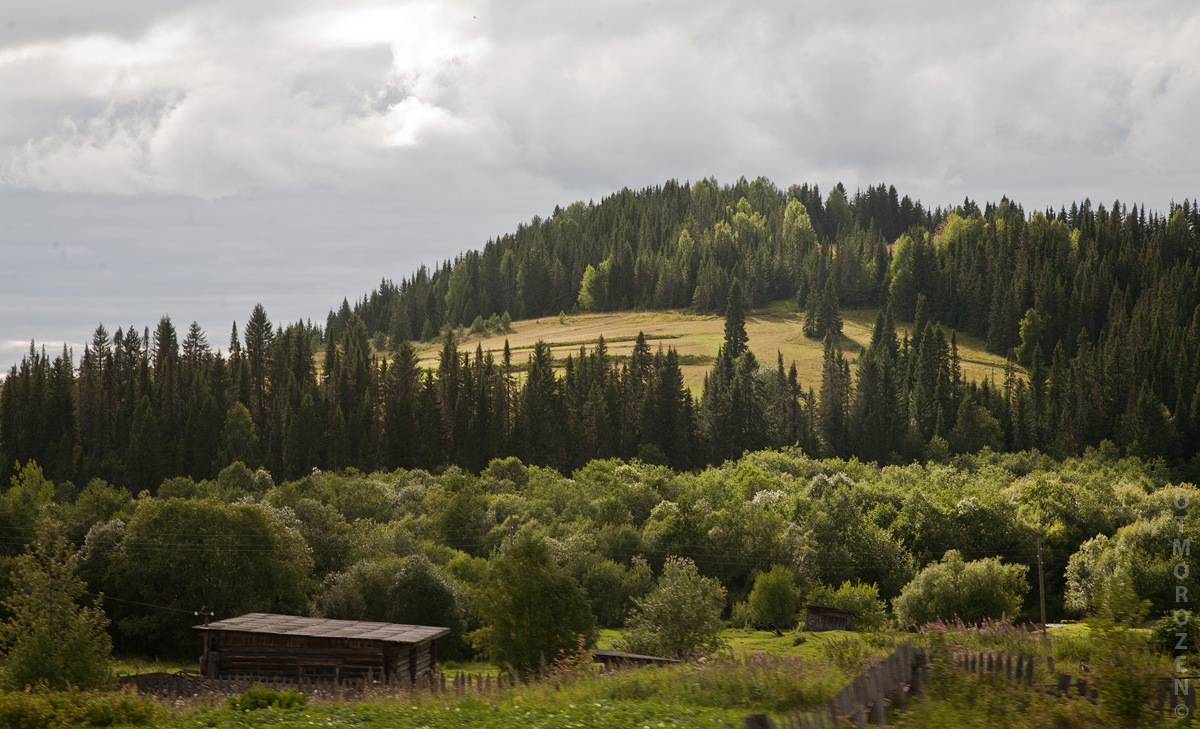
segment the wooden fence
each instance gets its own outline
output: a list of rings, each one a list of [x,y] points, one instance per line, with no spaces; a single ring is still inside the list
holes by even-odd
[[[987,675],[1002,675],[1007,681],[1032,686],[1036,662],[1034,656],[1016,655],[1005,652],[967,652],[956,656],[953,665],[961,671],[982,676]],[[1053,658],[1047,658],[1048,670],[1052,672],[1054,668]]]
[[[308,694],[321,696],[340,697],[359,694],[397,694],[402,692],[423,691],[443,694],[494,693],[514,685],[516,679],[510,676],[460,672],[448,674],[440,671],[425,676],[415,683],[403,680],[384,680],[371,677],[338,680],[273,676],[236,675],[226,679],[209,679],[194,673],[154,673],[123,676],[118,678],[120,686],[134,688],[139,694],[168,699],[233,696],[255,686],[283,690],[292,689]]]
[[[1052,657],[1046,657],[1046,673],[1041,681],[1035,681],[1035,659],[1031,656],[1014,656],[1005,652],[994,653],[968,652],[956,656],[953,664],[956,669],[973,675],[998,677],[1012,684],[1064,698],[1074,697],[1083,698],[1094,703],[1099,699],[1099,694],[1085,674],[1076,676],[1057,670]],[[1195,714],[1197,699],[1195,681],[1184,677],[1159,677],[1150,679],[1150,707],[1157,712],[1177,712],[1179,706],[1186,707],[1186,716]]]
[[[433,671],[414,682],[403,678],[386,680],[369,675],[363,678],[335,680],[331,678],[241,675],[223,679],[210,679],[190,670],[178,673],[150,673],[118,676],[118,685],[123,688],[133,688],[137,693],[167,699],[234,696],[255,686],[284,690],[291,689],[320,696],[339,697],[370,694],[383,696],[418,691],[440,694],[495,694],[521,682],[514,674],[499,674]],[[617,654],[595,664],[596,673],[612,673],[641,667],[647,664],[646,657]],[[679,663],[672,660],[652,659],[661,662]]]
[[[849,719],[857,727],[865,727],[868,722],[885,726],[887,706],[904,707],[909,695],[922,693],[928,681],[928,659],[925,649],[914,648],[911,642],[906,642],[883,660],[871,666],[854,679],[827,704],[810,710],[790,713],[780,718],[778,724],[765,713],[748,714],[744,719],[744,729],[824,729],[842,726],[842,720]]]

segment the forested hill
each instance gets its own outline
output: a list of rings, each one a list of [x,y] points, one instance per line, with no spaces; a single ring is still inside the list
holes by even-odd
[[[838,307],[890,307],[898,320],[912,321],[920,296],[925,298],[927,318],[983,339],[989,350],[1031,369],[1030,413],[1019,413],[1017,420],[1031,419],[1029,444],[1058,440],[1066,453],[1108,437],[1127,445],[1137,436],[1134,426],[1164,430],[1152,452],[1177,456],[1200,450],[1200,205],[1186,199],[1164,211],[1084,200],[1056,210],[1031,212],[1006,199],[980,207],[968,198],[955,208],[929,208],[883,184],[848,194],[840,184],[823,196],[816,185],[795,185],[784,191],[763,177],[748,183],[744,178],[731,186],[708,180],[621,191],[596,203],[574,202],[431,271],[423,268],[397,285],[388,281],[355,303],[330,312],[326,331],[339,338],[353,313],[379,338],[428,339],[448,326],[483,326],[505,314],[518,319],[568,311],[683,308],[722,313],[731,281],[738,278],[749,307],[785,298],[806,312],[806,334],[820,338]]]
[[[398,285],[388,281],[352,306],[347,300],[328,317],[327,330],[337,339],[352,313],[361,316],[371,333],[430,340],[446,325],[471,325],[475,318],[509,313],[514,320],[549,315],[578,308],[598,310],[693,308],[705,312],[722,312],[731,279],[740,278],[750,306],[820,292],[831,270],[843,305],[877,305],[888,264],[887,247],[909,228],[932,230],[945,219],[945,210],[931,211],[883,184],[848,197],[840,184],[824,200],[818,187],[804,184],[783,191],[763,178],[722,186],[710,179],[691,184],[672,181],[636,192],[626,189],[595,203],[556,207],[548,219],[533,218],[530,223],[432,270],[423,267]],[[854,257],[839,256],[836,271],[829,265],[839,247],[853,249]],[[914,303],[904,309],[911,319]]]
[[[730,282],[737,277],[752,308],[784,298],[815,309],[827,287],[841,306],[880,306],[888,295],[897,318],[912,320],[918,294],[926,295],[932,318],[986,340],[990,350],[1002,355],[1022,344],[1021,325],[1028,311],[1047,362],[1060,341],[1073,357],[1082,332],[1094,346],[1123,303],[1128,324],[1146,293],[1169,296],[1175,306],[1157,312],[1185,329],[1193,313],[1200,207],[1186,200],[1166,212],[1084,202],[1031,214],[1007,199],[981,208],[968,199],[953,209],[928,209],[884,184],[848,195],[839,184],[824,197],[816,186],[798,185],[784,191],[762,178],[724,186],[710,180],[619,192],[596,203],[572,203],[465,254],[432,270],[423,267],[398,285],[385,279],[377,290],[330,313],[326,330],[339,339],[352,313],[361,317],[372,335],[431,340],[447,325],[465,325],[507,312],[515,320],[581,309],[597,310],[692,308],[704,312],[722,312]]]
[[[53,359],[35,347],[10,373],[0,395],[0,479],[14,463],[37,460],[56,481],[101,478],[133,488],[156,489],[165,477],[205,478],[238,459],[288,479],[313,469],[463,466],[475,470],[506,454],[568,470],[600,456],[639,457],[689,469],[762,448],[798,445],[807,452],[887,463],[991,449],[1040,449],[1062,457],[1108,441],[1131,454],[1164,458],[1191,479],[1200,468],[1200,210],[1188,200],[1164,212],[1084,203],[1030,214],[1012,201],[930,210],[883,185],[853,194],[801,185],[785,191],[761,179],[722,187],[711,181],[616,193],[597,204],[574,203],[431,272],[426,269],[331,313],[324,328],[301,324],[278,328],[258,306],[222,353],[194,323],[182,339],[166,316],[153,329],[97,330],[75,369],[67,352]],[[678,354],[639,344],[628,357],[613,357],[601,340],[563,362],[539,345],[528,359],[459,350],[455,336],[445,336],[436,370],[423,371],[409,340],[575,309],[686,308],[726,315],[725,341],[697,399],[683,385]],[[761,366],[747,346],[742,310],[782,300],[804,311],[803,333],[826,344],[820,381],[801,382],[781,358]],[[971,333],[1012,363],[1003,382],[967,382],[959,365],[955,331]],[[842,352],[840,308],[877,307],[880,315],[869,345],[850,362]],[[894,321],[912,322],[910,336],[898,337]],[[387,361],[377,358],[371,340],[392,351]]]

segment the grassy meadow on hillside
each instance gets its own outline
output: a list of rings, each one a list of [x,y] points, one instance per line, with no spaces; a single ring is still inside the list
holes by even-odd
[[[478,344],[499,359],[507,339],[515,364],[524,364],[536,341],[548,342],[557,361],[578,353],[581,345],[591,351],[600,336],[604,336],[609,352],[617,357],[630,355],[640,331],[652,348],[675,348],[680,354],[685,382],[698,396],[706,373],[710,371],[723,338],[724,319],[719,315],[672,311],[633,311],[551,316],[513,322],[511,331],[465,335],[460,343],[460,352],[473,352]],[[768,308],[750,311],[745,323],[751,349],[762,365],[774,366],[778,352],[783,354],[785,366],[796,363],[801,384],[819,389],[823,356],[823,342],[805,337],[802,328],[805,313],[796,311],[790,302],[780,301]],[[957,341],[965,379],[976,381],[986,378],[1002,384],[1006,359],[986,351],[983,341],[959,331]],[[877,313],[875,309],[842,310],[844,326],[840,344],[850,360],[869,345]],[[436,342],[418,345],[421,364],[435,368],[441,346]],[[910,322],[897,322],[897,334],[902,337],[909,333]]]

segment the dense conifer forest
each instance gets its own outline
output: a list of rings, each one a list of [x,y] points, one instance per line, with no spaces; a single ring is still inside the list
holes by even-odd
[[[98,327],[82,353],[48,353],[33,344],[23,361],[10,370],[0,396],[0,478],[7,480],[15,464],[37,461],[53,481],[84,483],[96,477],[138,492],[177,475],[206,480],[238,460],[286,480],[319,470],[461,467],[477,473],[498,456],[569,471],[597,458],[617,456],[693,470],[763,448],[797,446],[813,456],[852,457],[884,464],[978,452],[1036,449],[1062,459],[1109,441],[1124,453],[1163,461],[1194,480],[1200,462],[1200,209],[1188,200],[1165,211],[1085,201],[1057,210],[1027,211],[1014,201],[931,209],[883,185],[854,192],[803,185],[781,190],[767,179],[722,186],[711,180],[618,192],[596,203],[574,203],[432,269],[425,268],[332,311],[324,324],[275,325],[259,305],[223,348],[195,323],[182,336],[167,316],[152,329]],[[683,385],[678,354],[639,342],[629,357],[611,356],[602,340],[558,362],[542,344],[526,360],[460,347],[454,332],[563,311],[682,308],[725,315],[725,341],[698,397]],[[746,346],[744,312],[784,299],[804,312],[804,335],[826,342],[821,381],[801,382],[786,361],[759,362]],[[1004,381],[967,382],[960,371],[955,330],[973,334],[1010,361]],[[871,344],[852,361],[842,352],[840,307],[875,307],[880,311]],[[420,368],[412,342],[440,338],[442,350],[435,370]],[[896,322],[911,322],[911,336],[898,337]]]

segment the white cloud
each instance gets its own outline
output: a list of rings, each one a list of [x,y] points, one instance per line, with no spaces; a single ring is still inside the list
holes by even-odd
[[[565,190],[603,190],[678,177],[768,175],[780,181],[848,176],[850,184],[919,183],[918,193],[943,195],[960,186],[989,190],[1035,174],[1042,185],[1069,182],[1077,166],[1122,181],[1134,169],[1186,176],[1200,152],[1178,150],[1200,97],[1194,62],[1199,12],[1186,2],[1015,2],[970,9],[953,2],[920,2],[898,7],[856,2],[816,8],[781,3],[744,7],[682,3],[615,2],[593,7],[553,2],[447,3],[424,1],[396,3],[196,4],[106,29],[93,17],[87,33],[44,36],[0,51],[0,96],[6,109],[30,101],[28,115],[0,115],[0,141],[12,150],[0,166],[7,186],[127,194],[164,193],[209,197],[318,187],[391,184],[420,189],[429,176],[463,178],[507,167],[550,180]]]
[[[782,185],[805,181],[854,187],[885,181],[931,205],[1010,195],[1031,210],[1084,198],[1165,204],[1200,194],[1200,148],[1191,143],[1200,102],[1200,6],[1189,0],[1022,0],[984,4],[941,1],[730,4],[678,0],[565,3],[558,0],[445,0],[321,2],[314,0],[132,0],[119,4],[60,0],[12,5],[0,12],[0,247],[24,274],[0,296],[0,339],[85,337],[53,326],[75,312],[152,322],[167,306],[220,332],[220,321],[269,295],[276,316],[313,316],[387,277],[402,278],[417,264],[451,257],[558,205],[667,180],[767,176]],[[56,241],[67,258],[40,255]],[[30,299],[45,318],[19,313]]]
[[[133,40],[98,34],[64,37],[0,51],[0,80],[12,80],[0,97],[17,104],[32,97],[63,109],[60,124],[22,129],[18,118],[1,129],[14,151],[0,165],[0,180],[11,187],[121,194],[159,193],[217,197],[250,192],[376,182],[389,171],[388,160],[377,155],[383,147],[414,145],[429,129],[454,127],[455,112],[442,106],[443,85],[484,46],[479,39],[459,38],[460,17],[434,2],[391,7],[355,8],[290,17],[237,18],[228,6],[200,7],[182,15],[165,17]]]

